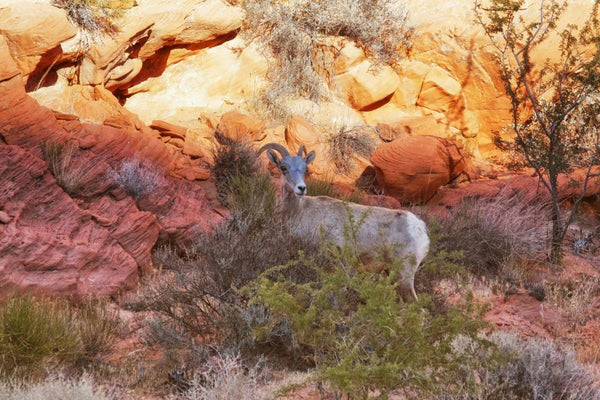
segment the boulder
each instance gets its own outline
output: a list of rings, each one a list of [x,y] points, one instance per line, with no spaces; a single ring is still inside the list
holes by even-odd
[[[8,44],[10,51],[20,70],[25,77],[35,72],[39,77],[44,73],[46,68],[63,60],[65,55],[61,47],[62,42],[76,35],[77,29],[69,22],[65,10],[55,7],[48,3],[27,1],[9,2],[7,7],[0,6],[0,35],[4,36]]]
[[[386,194],[394,197],[402,203],[421,203],[430,199],[441,186],[448,183],[466,170],[467,166],[467,161],[462,154],[460,145],[450,140],[429,136],[405,136],[388,143],[384,143],[377,147],[370,158],[375,170],[378,184]]]
[[[258,141],[264,139],[266,126],[264,122],[261,120],[248,115],[242,114],[236,111],[224,113],[219,123],[217,126],[216,131],[225,136],[231,139],[237,140]]]
[[[456,106],[457,102],[461,101],[462,89],[461,84],[445,70],[436,66],[430,69],[424,78],[421,90],[418,97],[417,105],[427,108],[434,111],[445,112]]]
[[[338,96],[352,106],[355,110],[364,110],[394,93],[398,87],[400,80],[398,76],[390,66],[380,66],[376,67],[370,62],[366,60],[353,67],[347,72],[336,77],[336,85],[338,92]]]

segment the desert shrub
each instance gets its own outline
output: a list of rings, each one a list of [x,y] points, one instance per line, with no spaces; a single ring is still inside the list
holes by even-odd
[[[116,331],[117,322],[116,317],[94,303],[87,303],[79,310],[63,300],[51,300],[44,298],[35,298],[29,295],[15,295],[7,299],[0,307],[0,372],[5,375],[35,376],[43,372],[46,367],[53,363],[88,362],[101,352],[107,350]]]
[[[250,176],[238,176],[230,178],[228,201],[231,205],[231,217],[216,227],[213,231],[199,236],[195,242],[182,248],[170,246],[159,248],[154,254],[156,264],[173,271],[171,278],[160,284],[148,288],[146,293],[133,306],[157,311],[160,318],[155,325],[155,332],[163,332],[159,336],[172,338],[172,345],[179,343],[183,346],[193,337],[202,337],[220,341],[234,348],[246,346],[249,338],[247,321],[261,316],[247,306],[238,289],[255,279],[267,268],[285,263],[295,256],[299,249],[309,249],[311,244],[292,237],[288,227],[282,221],[276,207],[276,190],[268,173],[263,172]],[[165,329],[170,327],[175,331],[169,335],[165,334]],[[302,275],[303,271],[300,267],[294,274]]]
[[[158,169],[150,164],[136,158],[123,161],[116,170],[113,175],[117,183],[130,195],[136,200],[144,197],[160,189],[165,184],[163,183],[164,175]]]
[[[336,132],[329,136],[328,140],[330,145],[330,149],[329,156],[336,166],[338,172],[345,173],[350,172],[355,165],[354,155],[358,155],[367,158],[369,158],[376,145],[375,141],[363,127],[359,127],[349,128],[341,127]]]
[[[222,204],[227,205],[227,198],[233,186],[232,179],[239,177],[249,177],[258,173],[259,169],[258,158],[255,150],[250,143],[240,140],[233,140],[225,138],[221,138],[221,143],[213,149],[213,163],[211,166],[211,171],[214,177],[217,190],[218,197]]]
[[[481,400],[504,399],[508,400],[527,399],[577,400],[590,399],[600,399],[600,389],[593,372],[580,364],[570,349],[560,349],[550,341],[536,338],[522,339],[513,333],[495,332],[488,337],[494,347],[482,348],[480,344],[467,337],[459,337],[452,343],[453,353],[462,355],[466,361],[461,368],[463,377],[456,381],[455,385],[437,388],[437,392],[427,397],[438,400]]]
[[[443,235],[436,243],[437,249],[449,252],[458,251],[462,253],[462,264],[471,272],[479,276],[498,277],[502,278],[508,267],[516,265],[523,259],[538,260],[544,258],[541,254],[545,248],[548,219],[544,206],[525,202],[517,195],[500,194],[496,197],[487,199],[468,200],[455,209],[448,211],[448,216],[439,219],[440,231]]]
[[[58,184],[70,195],[76,195],[79,191],[84,183],[89,179],[90,167],[77,162],[77,157],[76,152],[78,148],[77,143],[73,142],[63,143],[49,140],[42,143],[41,148],[42,152],[42,156],[48,165],[49,169],[55,178]]]
[[[274,62],[268,76],[270,84],[258,99],[273,118],[285,118],[289,112],[285,107],[282,99],[290,96],[300,96],[317,102],[328,97],[335,73],[336,45],[327,40],[328,36],[341,36],[354,41],[379,63],[393,63],[401,58],[404,52],[409,48],[413,30],[407,25],[407,13],[398,2],[390,0],[302,0],[290,2],[284,2],[276,0],[253,0],[242,3],[246,13],[242,30],[249,39],[257,40],[273,58]]]
[[[370,272],[360,263],[357,251],[356,234],[362,223],[350,218],[345,228],[346,244],[340,248],[325,240],[320,252],[326,261],[312,262],[312,255],[300,254],[298,258],[284,265],[268,269],[244,289],[254,306],[265,308],[267,317],[262,324],[256,324],[253,332],[256,339],[269,342],[287,330],[289,338],[288,345],[293,347],[316,365],[319,379],[328,382],[336,389],[352,398],[366,398],[373,393],[384,394],[393,389],[402,388],[417,390],[446,381],[453,382],[453,372],[461,361],[451,358],[451,343],[457,335],[464,334],[478,340],[476,333],[484,325],[479,318],[482,309],[475,306],[469,296],[464,306],[447,308],[445,314],[437,313],[429,296],[422,294],[419,300],[411,303],[403,303],[398,294],[397,286],[404,260],[394,259],[387,264],[387,274]],[[312,269],[314,278],[300,283],[289,273],[299,265]]]
[[[328,178],[321,180],[308,177],[305,182],[307,187],[307,194],[310,196],[326,196],[339,199],[348,202],[361,204],[364,199],[365,193],[359,190],[355,190],[348,195],[342,194],[335,189],[333,181]]]
[[[78,378],[71,378],[60,374],[48,377],[41,381],[36,383],[18,383],[14,382],[4,383],[0,382],[0,391],[2,400],[45,400],[49,399],[56,400],[110,400],[123,399],[127,398],[126,394],[117,389],[108,387],[95,383],[90,376],[84,375]]]

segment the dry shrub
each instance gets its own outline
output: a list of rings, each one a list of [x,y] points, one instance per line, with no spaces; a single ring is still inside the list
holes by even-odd
[[[265,369],[258,364],[249,368],[245,367],[238,356],[223,355],[219,354],[207,362],[205,366],[205,371],[197,375],[193,380],[189,389],[180,395],[172,397],[173,399],[190,400],[217,400],[228,399],[253,400],[270,399],[272,395],[268,389],[267,380],[269,377]]]
[[[336,166],[338,172],[345,173],[350,173],[355,165],[354,155],[362,156],[368,159],[376,146],[376,142],[370,135],[366,127],[357,126],[350,128],[342,127],[338,129],[336,133],[330,135],[328,139],[330,146],[329,156]]]
[[[80,190],[83,185],[89,178],[91,168],[89,165],[85,165],[77,161],[77,155],[78,145],[74,142],[63,143],[49,140],[42,143],[41,148],[42,152],[42,156],[48,165],[49,169],[55,178],[58,184],[71,196],[76,195]]]
[[[401,4],[394,0],[299,0],[287,2],[275,0],[250,0],[243,3],[246,14],[242,30],[248,38],[258,41],[275,60],[269,72],[270,85],[263,93],[258,102],[264,105],[263,109],[271,113],[273,118],[285,118],[289,113],[281,99],[292,96],[298,96],[318,102],[329,97],[335,71],[336,54],[340,50],[326,37],[335,36],[348,38],[364,49],[376,62],[391,64],[399,60],[411,44],[413,29],[407,24],[407,13]]]
[[[237,176],[230,179],[228,201],[231,205],[232,216],[209,233],[197,237],[196,242],[182,248],[170,246],[159,248],[154,255],[156,264],[172,271],[172,277],[162,283],[148,288],[140,300],[133,307],[157,311],[160,318],[154,325],[155,338],[164,342],[166,338],[170,341],[169,345],[185,347],[191,338],[199,337],[224,343],[231,347],[244,347],[249,339],[248,324],[256,318],[262,318],[259,310],[247,307],[238,289],[255,279],[266,269],[288,262],[300,249],[310,249],[311,244],[293,238],[287,225],[283,223],[276,206],[276,190],[268,173],[262,172],[252,176]],[[300,268],[294,272],[300,276],[304,273]]]
[[[495,332],[488,338],[494,345],[491,353],[489,348],[483,348],[468,338],[460,337],[453,343],[454,351],[470,361],[463,364],[463,379],[457,381],[456,386],[443,388],[429,398],[439,400],[491,400],[495,399],[516,400],[526,399],[579,400],[600,400],[600,389],[592,371],[580,364],[571,349],[560,349],[551,341],[536,338],[522,339],[513,333]]]
[[[127,193],[137,200],[142,198],[160,189],[163,185],[164,175],[155,167],[148,162],[145,162],[137,158],[123,161],[113,174],[115,180]]]
[[[119,400],[127,398],[126,394],[117,389],[108,387],[95,383],[91,377],[85,374],[78,378],[73,378],[61,374],[51,376],[37,383],[17,383],[13,382],[5,383],[0,383],[1,400],[46,400],[50,399],[55,400]]]
[[[520,196],[501,193],[495,197],[487,199],[468,200],[455,209],[449,211],[447,217],[439,219],[442,236],[436,245],[438,249],[450,252],[457,251],[461,252],[463,257],[462,262],[467,269],[476,275],[505,279],[504,273],[524,260],[540,260],[545,249],[548,221],[546,208],[542,205],[523,202]]]

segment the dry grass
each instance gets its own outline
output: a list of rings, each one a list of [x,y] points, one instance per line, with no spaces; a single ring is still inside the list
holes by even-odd
[[[49,377],[37,383],[20,383],[12,382],[4,383],[0,382],[0,399],[5,400],[114,400],[120,400],[128,398],[125,393],[115,388],[111,388],[98,384],[88,375],[84,375],[78,378],[68,377],[62,374],[58,374]]]
[[[299,0],[287,2],[275,0],[250,0],[243,3],[246,14],[242,32],[250,39],[258,41],[275,60],[268,74],[270,84],[262,94],[258,96],[258,108],[264,113],[270,113],[273,119],[286,119],[290,111],[285,105],[283,99],[291,97],[301,97],[317,102],[331,97],[336,59],[339,49],[325,38],[333,36],[344,37],[355,42],[367,52],[376,62],[391,64],[399,60],[410,46],[413,31],[407,22],[407,13],[402,5],[396,0]]]
[[[73,196],[77,194],[89,178],[91,169],[90,165],[84,165],[77,160],[77,153],[78,147],[77,143],[73,142],[62,143],[54,141],[47,141],[41,144],[42,156],[48,165],[49,169],[55,178],[57,182],[69,195]]]
[[[587,278],[577,281],[570,280],[546,285],[546,301],[556,307],[560,314],[573,325],[583,325],[591,318],[590,307],[593,306],[594,301],[600,294],[600,278],[596,277],[585,277]]]

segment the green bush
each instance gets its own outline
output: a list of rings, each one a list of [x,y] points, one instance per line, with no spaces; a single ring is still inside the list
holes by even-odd
[[[350,219],[346,228],[347,244],[340,249],[331,243],[324,244],[321,252],[326,261],[313,262],[313,257],[300,253],[298,258],[282,266],[270,268],[244,289],[254,307],[265,309],[264,323],[255,325],[254,335],[257,340],[268,342],[285,331],[289,332],[289,345],[315,363],[319,378],[351,397],[366,398],[375,393],[384,394],[393,389],[401,388],[419,390],[452,380],[461,360],[452,356],[451,342],[461,333],[479,341],[476,334],[484,325],[478,317],[483,309],[476,307],[469,297],[464,307],[448,307],[443,314],[437,313],[429,296],[421,295],[419,301],[407,304],[402,302],[397,291],[398,282],[403,260],[393,260],[388,263],[388,273],[371,273],[360,263],[354,238],[362,222]],[[299,282],[289,273],[299,265],[312,269],[313,280]]]
[[[118,325],[115,315],[107,311],[104,307],[92,302],[86,303],[79,309],[62,300],[50,300],[46,298],[36,298],[30,295],[16,295],[10,297],[0,305],[0,369],[2,375],[34,377],[45,372],[45,368],[54,363],[59,364],[81,362],[87,363],[100,353],[109,349],[111,340],[116,333]]]

